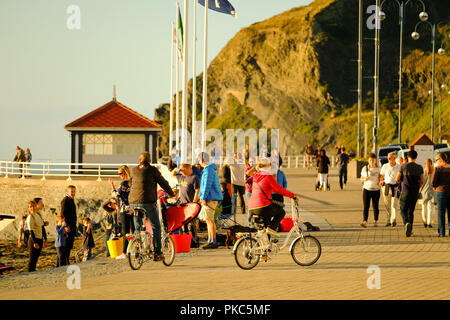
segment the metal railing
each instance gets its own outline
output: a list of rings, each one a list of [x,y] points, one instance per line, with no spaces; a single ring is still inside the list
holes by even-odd
[[[23,179],[26,177],[40,177],[42,181],[49,177],[56,177],[65,178],[69,181],[74,177],[96,177],[98,182],[103,180],[101,179],[117,177],[117,170],[123,163],[118,164],[104,163],[81,163],[59,162],[41,161],[43,162],[24,162],[0,161],[0,176],[7,178],[11,176],[18,176]],[[283,162],[282,168],[307,168],[307,163],[306,156],[302,155],[296,156],[282,156]],[[166,166],[162,164],[158,163],[154,165],[163,171],[164,176],[169,174]],[[331,168],[336,166],[335,156],[331,156]],[[132,164],[124,164],[131,168],[137,165],[136,162]],[[316,166],[314,160],[313,166]]]
[[[282,159],[283,163],[282,168],[290,168],[288,169],[295,168],[307,168],[308,166],[307,161],[307,157],[304,155],[300,155],[294,156],[296,155],[292,156],[282,156]],[[334,155],[330,157],[330,161],[331,163],[330,165],[333,169],[336,165],[336,158]],[[317,166],[316,165],[316,163],[314,159],[313,161],[313,167]]]
[[[0,161],[0,176],[7,178],[11,176],[17,176],[23,179],[26,177],[40,177],[42,181],[49,177],[54,177],[67,178],[68,181],[72,180],[72,177],[96,177],[98,181],[102,181],[102,178],[117,178],[117,169],[124,164],[131,168],[136,166],[136,163],[130,164],[90,163],[51,162],[24,162]],[[166,166],[159,164],[152,164],[160,169]]]

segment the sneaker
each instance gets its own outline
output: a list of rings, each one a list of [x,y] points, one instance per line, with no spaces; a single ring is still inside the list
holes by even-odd
[[[378,224],[376,220],[374,223],[374,227],[378,227]]]
[[[162,261],[164,260],[164,256],[161,252],[161,254],[155,254],[154,257],[153,261]]]
[[[120,259],[124,259],[128,257],[127,256],[126,254],[121,254],[123,255],[120,255],[114,258],[118,260]]]
[[[213,243],[209,243],[205,245],[201,248],[204,249],[214,249],[218,248],[218,245]]]
[[[387,222],[385,226],[386,227],[392,226],[391,225],[391,223],[389,222]]]
[[[368,222],[364,221],[360,223],[360,226],[364,228],[367,228],[367,223]]]
[[[411,223],[406,223],[405,227],[406,231],[405,230],[406,237],[410,237],[412,232],[412,227]]]
[[[430,224],[429,223],[428,228],[432,228],[432,225]]]
[[[425,223],[424,222],[424,227],[427,228],[429,226]]]
[[[397,223],[396,225],[396,221],[393,221],[392,223],[392,227],[396,227]]]

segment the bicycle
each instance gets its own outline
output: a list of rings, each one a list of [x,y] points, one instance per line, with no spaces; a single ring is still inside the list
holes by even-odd
[[[274,238],[279,235],[273,235],[269,238],[267,229],[264,225],[264,218],[257,216],[253,216],[252,218],[258,230],[254,238],[251,233],[246,234],[237,241],[233,248],[233,253],[236,263],[241,269],[248,270],[252,269],[258,264],[261,259],[267,262],[275,257],[279,251],[284,249],[287,245],[292,235],[296,232],[298,235],[292,242],[289,249],[292,259],[300,266],[310,266],[317,262],[321,255],[321,245],[318,239],[311,235],[303,232],[304,231],[299,222],[299,213],[298,202],[293,200],[291,208],[291,214],[294,224],[289,232],[284,244],[280,247],[277,246],[278,239]]]
[[[130,267],[134,270],[140,269],[144,262],[148,260],[153,260],[155,256],[153,245],[153,234],[147,231],[144,223],[140,230],[136,230],[134,234],[128,234],[126,235],[129,242],[127,249],[127,254]],[[169,266],[173,264],[175,257],[175,245],[173,240],[166,232],[164,227],[161,228],[162,236],[161,242],[162,248],[162,253],[164,257],[162,261],[165,266]],[[134,208],[135,215],[141,218],[145,218],[145,208]]]

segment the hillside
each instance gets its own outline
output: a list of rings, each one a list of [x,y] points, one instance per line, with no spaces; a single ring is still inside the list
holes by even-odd
[[[243,128],[280,128],[280,150],[282,154],[299,154],[308,140],[320,143],[330,150],[337,144],[345,144],[350,149],[356,149],[357,55],[358,8],[353,0],[317,0],[307,6],[295,8],[240,30],[211,63],[208,69],[208,128]],[[404,140],[410,141],[420,132],[429,130],[430,125],[428,93],[431,75],[430,31],[422,26],[419,30],[423,35],[417,42],[410,38],[419,11],[412,5],[407,11],[404,48],[403,134]],[[383,9],[388,16],[382,27],[380,82],[380,125],[379,139],[381,144],[396,142],[398,67],[398,8],[386,5]],[[364,77],[363,86],[364,98],[363,121],[368,123],[370,137],[373,123],[373,50],[373,31],[364,28],[364,44],[363,57]],[[448,0],[425,1],[431,21],[449,20],[450,5]],[[436,56],[437,81],[449,81],[447,77],[450,71],[450,60],[448,52],[445,56]],[[449,140],[449,100],[447,90],[443,106],[443,134]],[[168,105],[164,104],[156,110],[156,119],[164,123],[164,132],[168,132]],[[201,119],[202,93],[200,89],[197,93],[197,120]],[[435,135],[437,138],[438,101],[436,97],[436,124]],[[196,78],[198,88],[202,88],[202,74]],[[439,33],[449,33],[448,24],[447,29],[439,28]],[[372,5],[372,1],[365,1],[364,6]],[[442,43],[439,35],[437,47]],[[188,88],[191,94],[192,80]],[[368,18],[370,14],[365,14],[364,21]]]

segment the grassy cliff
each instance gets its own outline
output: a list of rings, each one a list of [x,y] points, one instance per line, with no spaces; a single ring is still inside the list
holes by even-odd
[[[317,0],[307,6],[295,8],[240,30],[211,63],[208,69],[208,128],[216,128],[224,131],[228,128],[276,128],[280,130],[280,151],[284,154],[299,154],[309,140],[319,143],[331,150],[337,144],[345,144],[350,149],[356,150],[357,130],[357,62],[358,16],[357,2],[350,0]],[[412,5],[407,8],[405,31],[404,36],[402,134],[405,141],[410,141],[421,132],[430,132],[430,104],[428,91],[431,86],[431,58],[430,31],[420,26],[421,39],[413,42],[410,35],[418,18],[419,9]],[[399,33],[398,28],[398,8],[388,2],[383,9],[388,17],[383,23],[381,33],[380,82],[380,122],[379,143],[384,144],[397,141],[397,106]],[[369,145],[371,145],[373,114],[373,69],[374,55],[373,30],[364,27],[363,67],[364,71],[362,130],[365,122],[369,124]],[[449,20],[450,4],[448,0],[425,1],[431,22]],[[438,81],[447,81],[449,87],[450,59],[448,54],[436,57],[436,87]],[[449,140],[449,96],[445,90],[442,114],[442,135]],[[157,119],[163,122],[164,128],[168,133],[168,105],[163,105],[157,112]],[[443,34],[450,34],[450,24],[438,29],[438,47],[443,39]],[[197,120],[200,120],[202,93],[200,89],[197,93]],[[437,138],[438,101],[436,97],[435,110],[436,127],[435,134]],[[196,78],[198,88],[202,88],[202,74]],[[364,0],[364,8],[370,5],[374,1]],[[192,80],[189,86],[189,94],[192,95]],[[369,18],[369,14],[364,14],[364,22]]]

